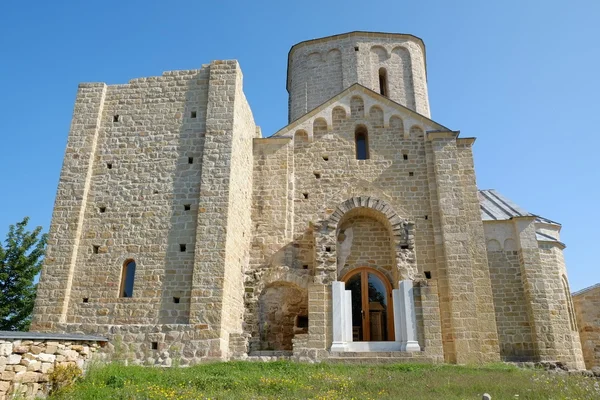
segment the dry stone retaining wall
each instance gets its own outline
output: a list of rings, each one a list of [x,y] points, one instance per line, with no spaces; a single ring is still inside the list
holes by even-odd
[[[19,395],[31,398],[47,394],[50,386],[50,375],[57,366],[75,365],[83,370],[101,346],[106,343],[106,339],[100,337],[68,335],[45,335],[14,332],[0,332],[0,400],[10,399],[12,395]]]

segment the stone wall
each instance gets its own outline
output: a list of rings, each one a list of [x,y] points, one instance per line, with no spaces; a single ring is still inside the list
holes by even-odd
[[[585,289],[573,294],[574,309],[576,314],[576,319],[580,337],[583,355],[586,368],[600,367],[600,285],[596,285],[589,288]]]
[[[21,395],[27,398],[47,395],[50,387],[50,375],[56,367],[61,366],[75,365],[83,370],[101,346],[106,345],[106,339],[100,337],[57,335],[45,335],[16,332],[0,332],[0,400],[6,400],[15,395]]]
[[[535,357],[535,351],[524,291],[524,287],[521,275],[518,252],[514,250],[504,250],[493,247],[487,250],[492,285],[494,302],[500,347],[500,356],[507,361],[533,361]]]
[[[166,72],[163,76],[136,79],[125,85],[81,84],[78,93],[50,231],[50,239],[37,297],[32,329],[50,329],[53,323],[188,323],[201,172],[205,136],[208,78],[208,67],[199,70]],[[132,259],[137,263],[133,298],[120,298],[123,263]]]

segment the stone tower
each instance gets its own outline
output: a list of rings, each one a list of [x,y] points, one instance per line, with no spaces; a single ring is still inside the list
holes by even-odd
[[[289,124],[269,137],[262,137],[243,92],[241,71],[237,61],[214,61],[197,70],[164,72],[163,76],[135,79],[124,85],[80,84],[50,228],[49,244],[34,310],[34,330],[94,333],[123,341],[133,361],[153,359],[156,364],[169,365],[176,352],[183,365],[203,361],[286,355],[298,360],[346,359],[360,352],[386,353],[393,360],[467,363],[506,360],[558,360],[578,368],[583,365],[572,309],[558,231],[560,226],[523,211],[495,192],[477,190],[472,150],[475,138],[465,138],[430,118],[424,43],[413,35],[353,32],[295,44],[288,55]]]
[[[384,92],[388,98],[426,117],[430,117],[426,71],[425,47],[422,40],[412,35],[356,32],[334,36],[302,42],[293,46],[288,54],[288,64],[287,87],[289,94],[289,123],[295,120],[356,83],[379,93]]]

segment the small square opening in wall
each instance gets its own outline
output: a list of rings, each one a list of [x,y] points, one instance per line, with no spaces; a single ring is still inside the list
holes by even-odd
[[[178,304],[180,303],[180,297],[173,297],[173,303]]]
[[[430,271],[424,271],[425,278],[427,279],[431,279],[432,276]]]
[[[158,194],[159,192],[159,191],[155,189],[153,192],[154,194]]]
[[[329,161],[329,157],[327,155],[323,155],[322,157],[324,161]]]
[[[317,172],[315,172],[314,175],[316,179],[320,179],[321,178],[321,174]]]
[[[194,158],[192,157],[188,157],[188,164],[193,164]]]
[[[185,211],[189,211],[191,208],[191,204],[184,204],[184,209]]]
[[[190,117],[195,119],[197,116],[197,112],[195,111],[191,111],[191,113]]]
[[[308,270],[309,266],[310,265],[305,264],[301,267],[305,270]]]
[[[100,207],[99,208],[99,212],[101,213],[105,213],[106,211],[106,207],[102,206]]]
[[[307,193],[303,193],[303,197],[304,199],[308,199],[309,198],[309,194]]]
[[[82,302],[84,303],[88,303],[89,302],[89,298],[83,298]]]
[[[112,163],[108,163],[106,164],[107,168],[107,169],[111,169],[113,168],[113,164]]]
[[[408,244],[404,244],[400,246],[402,250],[403,249],[404,250],[409,249],[409,245]]]
[[[186,250],[186,244],[182,244],[178,245],[180,246],[180,252],[185,252]]]
[[[152,350],[158,350],[158,342],[152,342],[151,345]]]
[[[97,245],[93,245],[93,254],[98,254],[99,252],[99,247],[101,247]]]
[[[331,252],[331,247],[330,246],[326,246],[325,249],[326,252]]]
[[[308,316],[302,316],[298,315],[296,321],[296,327],[299,328],[308,328],[309,323]]]
[[[408,154],[403,154],[403,160],[408,160]]]
[[[359,51],[359,47],[357,46],[355,46],[354,49],[355,51]]]
[[[410,177],[414,176],[414,172],[409,172],[409,176],[412,176]]]
[[[113,116],[113,122],[119,122],[120,116],[117,114]]]

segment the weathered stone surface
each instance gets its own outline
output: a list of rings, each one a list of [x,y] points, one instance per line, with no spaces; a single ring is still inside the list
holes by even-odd
[[[56,356],[53,354],[40,353],[37,357],[39,361],[43,362],[47,362],[52,363],[56,360]]]
[[[12,352],[12,343],[0,343],[0,356],[7,356],[11,354]]]
[[[22,358],[22,356],[18,354],[12,354],[7,357],[7,365],[14,365],[19,364]]]

